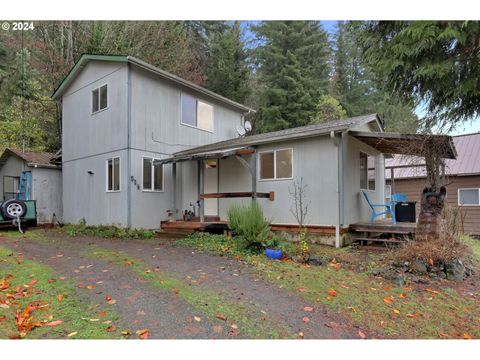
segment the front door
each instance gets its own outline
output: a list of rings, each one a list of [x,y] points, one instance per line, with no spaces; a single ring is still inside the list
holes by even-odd
[[[218,193],[218,165],[217,160],[207,160],[203,162],[205,167],[204,172],[204,182],[205,180],[204,189],[204,193]],[[204,216],[218,216],[218,199],[204,199]]]

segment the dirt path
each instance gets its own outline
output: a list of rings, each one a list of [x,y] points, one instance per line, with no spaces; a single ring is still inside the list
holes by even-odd
[[[142,260],[147,268],[157,269],[189,285],[194,285],[198,289],[208,291],[252,309],[249,316],[267,319],[275,327],[286,329],[292,335],[303,333],[305,338],[354,338],[357,330],[341,317],[316,304],[307,303],[297,295],[276,287],[260,278],[258,270],[237,260],[198,252],[188,248],[171,246],[168,242],[157,240],[112,240],[92,238],[70,238],[51,232],[46,235],[54,241],[47,241],[27,238],[19,239],[3,238],[0,244],[9,247],[14,251],[23,253],[25,257],[45,264],[53,268],[58,274],[72,280],[79,286],[95,285],[96,289],[78,288],[78,294],[83,300],[95,304],[104,304],[106,293],[116,300],[115,309],[120,316],[119,325],[134,331],[138,329],[149,328],[151,338],[215,338],[244,337],[241,331],[239,335],[218,327],[218,321],[207,316],[173,293],[153,286],[129,268],[96,258],[88,257],[84,254],[93,249],[103,248],[113,252],[120,251],[134,258]],[[304,313],[305,306],[315,307],[315,312]],[[302,320],[305,315],[311,320],[307,324]],[[195,316],[201,317],[201,322],[195,321]]]

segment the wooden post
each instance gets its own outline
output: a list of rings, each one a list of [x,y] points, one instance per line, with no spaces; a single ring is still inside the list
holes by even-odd
[[[177,208],[177,198],[176,200],[177,192],[177,186],[176,181],[177,183],[176,168],[176,164],[174,161],[172,164],[172,172],[173,190],[173,200],[172,205],[173,219],[176,220]]]
[[[252,201],[256,201],[257,195],[256,183],[257,165],[257,152],[255,151],[256,152],[252,153],[250,162],[251,162],[250,166],[252,181]]]
[[[199,196],[198,197],[200,202],[200,206],[199,211],[200,222],[204,222],[205,220],[204,203],[204,199],[199,195],[205,193],[204,192],[204,164],[203,160],[199,160],[198,163],[198,190]]]
[[[390,168],[390,172],[391,186],[391,194],[392,196],[395,192],[395,188],[394,175],[394,168],[392,168],[394,167]]]

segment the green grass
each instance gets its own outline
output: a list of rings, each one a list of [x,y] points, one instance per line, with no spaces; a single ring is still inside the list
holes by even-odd
[[[464,236],[466,235],[460,237],[460,239],[468,245],[469,245],[472,251],[474,259],[478,262],[480,262],[480,241],[479,239],[475,239],[469,236]]]
[[[237,324],[241,337],[262,338],[271,338],[269,339],[295,337],[295,332],[278,326],[274,326],[268,319],[262,319],[263,315],[260,311],[245,303],[231,301],[220,295],[218,293],[201,289],[193,283],[189,283],[178,279],[164,272],[151,269],[142,261],[124,253],[105,249],[96,246],[94,249],[90,249],[84,255],[110,262],[120,266],[126,266],[139,276],[158,288],[175,293],[194,308],[205,315],[214,323],[220,325],[224,325],[225,321],[216,319],[216,315],[220,314],[226,317],[228,325]]]
[[[37,339],[42,338],[55,339],[70,338],[66,335],[77,332],[71,339],[108,339],[120,336],[105,331],[108,326],[102,322],[107,321],[116,321],[119,317],[108,309],[94,309],[75,297],[75,291],[72,283],[57,278],[50,268],[36,262],[24,259],[15,255],[12,251],[0,246],[0,281],[6,278],[8,274],[13,274],[13,278],[9,282],[9,288],[0,292],[0,304],[7,299],[7,294],[12,294],[17,287],[23,288],[32,280],[39,281],[30,287],[31,291],[28,296],[13,300],[9,308],[0,308],[0,318],[6,317],[6,320],[0,321],[0,339],[6,339],[20,335],[15,323],[15,315],[18,310],[23,311],[29,303],[37,301],[48,303],[44,309],[37,309],[32,312],[32,316],[37,320],[53,321],[60,320],[64,322],[57,326],[44,326],[35,328],[25,334],[25,339]],[[62,302],[58,300],[57,295],[64,295]],[[90,319],[100,318],[99,322],[91,322]],[[99,313],[103,311],[107,313],[99,318]],[[48,279],[57,280],[49,283]]]
[[[348,260],[355,256],[355,250],[326,248],[318,247],[313,250],[327,259],[336,259],[340,262],[333,262],[326,266],[312,267],[288,261],[271,261],[261,255],[254,256],[249,254],[243,256],[228,249],[222,251],[222,246],[203,239],[190,238],[176,243],[180,245],[185,245],[223,255],[240,257],[258,269],[259,274],[272,283],[299,295],[309,301],[319,303],[345,316],[365,330],[373,330],[383,337],[400,338],[438,338],[445,334],[453,338],[461,338],[466,334],[475,338],[480,338],[480,301],[466,297],[451,289],[439,290],[436,294],[419,287],[400,287],[375,278],[369,275],[370,268],[376,266],[379,255],[365,256],[363,272],[349,270],[351,263],[342,263],[342,259]],[[336,297],[329,294],[330,290],[336,290]],[[392,301],[388,304],[384,299],[391,297]]]

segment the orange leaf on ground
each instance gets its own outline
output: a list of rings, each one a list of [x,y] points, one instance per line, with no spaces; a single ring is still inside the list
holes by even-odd
[[[108,332],[112,332],[116,331],[117,328],[114,326],[111,326],[107,327],[106,331]]]
[[[216,317],[218,319],[225,321],[227,320],[226,316],[219,314],[217,314]]]
[[[310,319],[307,317],[303,317],[302,319],[304,323],[306,323],[310,322]]]
[[[438,335],[442,338],[449,338],[450,336],[448,334],[444,333],[440,333],[442,332],[438,333]]]
[[[137,330],[136,333],[139,337],[139,338],[143,340],[148,338],[149,334],[149,330],[147,329],[143,329],[141,330]]]
[[[463,339],[465,339],[469,340],[473,339],[473,337],[467,333],[464,333],[463,335]]]
[[[334,297],[338,295],[337,294],[336,290],[332,289],[328,291],[328,293],[329,295]]]
[[[116,300],[114,299],[112,299],[106,302],[111,305],[112,305],[116,304]]]
[[[312,307],[306,306],[305,308],[304,306],[304,311],[309,312],[313,312],[314,310],[314,308]]]
[[[0,316],[0,322],[7,320],[7,317],[6,316],[2,316],[1,318]]]
[[[306,291],[305,290],[304,288],[299,288],[298,291],[302,293]]]
[[[400,293],[399,296],[400,298],[404,298],[408,296],[407,295],[406,293]]]
[[[62,294],[61,294],[57,295],[57,297],[58,301],[62,301],[64,299],[64,295]]]
[[[421,316],[421,314],[419,313],[413,313],[405,315],[410,318],[417,318]]]
[[[390,304],[392,301],[393,300],[389,297],[383,299],[385,303]]]
[[[365,333],[364,333],[360,330],[358,330],[358,336],[359,334],[360,338],[365,339],[366,337]]]
[[[392,289],[389,287],[385,287],[384,289],[385,291],[389,291]]]
[[[32,280],[27,284],[30,285],[35,285],[38,281],[39,280],[34,280],[36,279]]]
[[[47,282],[50,283],[56,282],[56,279],[50,278],[52,279],[48,279]]]
[[[113,299],[107,294],[106,293],[105,299],[107,302]]]
[[[57,321],[53,321],[45,324],[47,326],[57,326],[63,323],[63,321],[61,320],[55,320]]]
[[[88,289],[92,290],[96,288],[96,286],[94,285],[88,285],[87,288]]]

